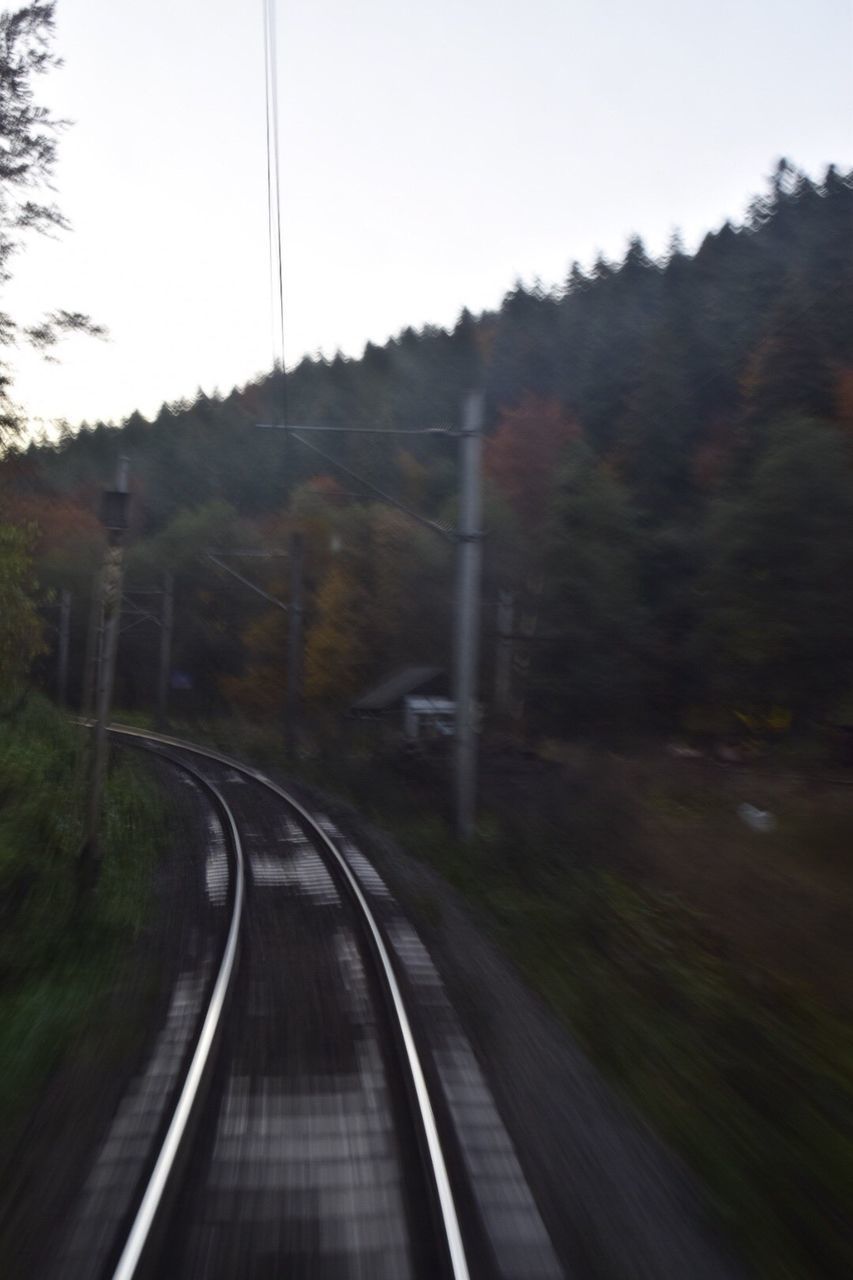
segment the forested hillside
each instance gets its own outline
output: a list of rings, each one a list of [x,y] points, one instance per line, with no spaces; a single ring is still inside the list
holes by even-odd
[[[853,176],[830,168],[818,186],[783,160],[741,227],[727,223],[688,255],[675,237],[664,261],[653,261],[635,237],[620,264],[599,259],[588,273],[573,265],[564,284],[550,289],[515,286],[496,313],[462,314],[453,331],[408,329],[381,347],[369,344],[360,360],[306,358],[284,378],[280,370],[240,390],[163,407],[152,422],[135,413],[124,424],[70,428],[59,442],[8,450],[0,468],[3,520],[30,527],[41,586],[73,591],[72,696],[78,696],[90,584],[103,538],[96,517],[99,490],[110,486],[119,451],[131,456],[132,524],[126,580],[129,591],[155,591],[167,569],[176,575],[175,667],[188,676],[184,707],[276,714],[284,692],[285,616],[227,578],[204,556],[208,549],[283,549],[294,527],[307,538],[306,697],[310,707],[338,712],[364,686],[399,663],[448,661],[452,565],[451,546],[381,502],[350,475],[262,422],[415,428],[457,424],[464,392],[482,385],[487,405],[486,580],[484,594],[484,693],[489,701],[498,590],[514,593],[514,715],[525,728],[564,733],[722,725],[735,713],[786,724],[842,717],[853,686]],[[426,515],[453,523],[456,479],[453,441],[414,433],[411,439],[362,435],[312,437],[337,461]],[[156,636],[143,624],[123,635],[117,693],[124,706],[150,706],[156,685]],[[276,596],[288,593],[285,558],[253,563],[253,578]]]

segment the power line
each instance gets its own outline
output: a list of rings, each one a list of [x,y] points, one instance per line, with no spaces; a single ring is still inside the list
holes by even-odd
[[[273,365],[281,370],[281,401],[283,421],[287,420],[287,389],[285,355],[285,333],[280,163],[276,11],[276,0],[264,0],[264,35],[268,213],[268,230],[270,245],[271,303],[274,312],[274,298],[277,290],[280,348],[276,354],[274,337]]]
[[[264,28],[265,139],[266,145],[267,206],[269,269],[269,312],[272,367],[275,367],[277,345],[276,341],[274,311],[274,260],[272,178],[270,134],[270,88],[269,65],[269,25],[268,0],[262,0]]]
[[[450,436],[458,439],[459,432],[451,427],[435,427],[404,429],[323,425],[311,425],[268,423],[257,423],[257,428],[271,430],[325,432],[343,434],[360,434],[406,436]]]
[[[215,554],[207,551],[206,557],[218,567],[239,581],[254,592],[283,611],[288,611],[289,606],[274,596],[267,592],[226,564]]]
[[[445,538],[453,540],[456,535],[452,529],[415,511],[358,474],[333,457],[325,453],[303,437],[293,432],[293,438],[323,459],[385,501],[423,526],[431,529]]]

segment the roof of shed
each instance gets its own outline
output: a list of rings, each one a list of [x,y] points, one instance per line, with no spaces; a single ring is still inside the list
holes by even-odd
[[[427,666],[413,666],[402,669],[386,679],[351,704],[350,710],[354,712],[380,712],[390,708],[404,697],[444,673],[442,668]]]

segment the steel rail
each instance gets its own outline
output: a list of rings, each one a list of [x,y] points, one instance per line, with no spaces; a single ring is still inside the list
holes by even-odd
[[[254,780],[275,794],[297,813],[329,852],[346,880],[366,922],[391,1000],[406,1055],[406,1062],[417,1102],[420,1123],[429,1153],[431,1172],[437,1196],[453,1280],[470,1280],[467,1258],[446,1162],[424,1073],[404,1001],[384,939],[357,878],[342,854],[306,808],[293,796],[258,770],[218,751],[169,736],[119,725],[110,725],[110,732],[119,736],[142,739],[172,747],[221,763]],[[130,1280],[133,1272],[117,1273],[112,1280]]]
[[[199,1094],[202,1080],[210,1059],[234,973],[244,900],[244,863],[241,843],[232,811],[216,786],[184,762],[165,757],[171,763],[189,774],[214,795],[229,825],[236,866],[234,903],[224,952],[197,1044],[174,1112],[156,1162],[111,1280],[133,1280],[140,1263]]]

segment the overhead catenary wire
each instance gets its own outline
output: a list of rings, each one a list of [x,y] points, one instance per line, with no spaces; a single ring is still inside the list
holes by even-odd
[[[267,592],[225,563],[213,552],[207,552],[206,556],[211,562],[263,598],[285,612],[289,612],[289,605]]]
[[[267,183],[271,321],[273,356],[273,370],[279,369],[281,377],[281,401],[282,421],[287,421],[287,388],[285,354],[285,326],[284,287],[279,130],[276,0],[262,0],[264,27],[265,97],[265,127],[267,162]]]
[[[264,78],[265,100],[265,144],[267,191],[267,205],[269,293],[269,311],[271,354],[271,367],[275,367],[278,350],[275,328],[275,314],[274,279],[275,273],[273,223],[272,174],[272,159],[270,129],[270,86],[269,63],[269,25],[268,0],[261,0],[263,11],[264,33]]]
[[[460,433],[452,427],[435,427],[403,429],[325,425],[310,425],[270,423],[257,423],[258,429],[294,431],[309,431],[316,433],[361,434],[403,436],[447,436],[458,438]]]
[[[408,516],[419,524],[432,530],[444,538],[453,541],[457,535],[450,527],[427,517],[409,507],[371,482],[353,471],[340,461],[320,449],[295,431],[287,432],[306,448],[373,493],[385,502]]]

